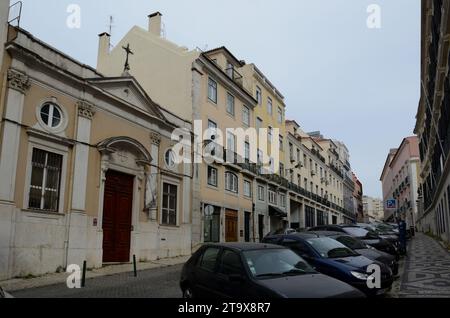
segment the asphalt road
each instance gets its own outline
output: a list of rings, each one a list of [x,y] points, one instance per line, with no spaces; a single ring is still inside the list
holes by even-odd
[[[179,281],[182,265],[181,265],[143,271],[138,272],[138,277],[134,278],[133,273],[127,273],[90,279],[86,280],[86,287],[81,289],[69,289],[65,284],[61,284],[50,286],[24,290],[10,293],[15,297],[20,298],[181,298],[182,296],[179,286]]]

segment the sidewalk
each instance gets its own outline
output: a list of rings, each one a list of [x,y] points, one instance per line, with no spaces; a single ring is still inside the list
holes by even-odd
[[[49,274],[39,277],[28,279],[24,278],[7,280],[5,281],[0,281],[0,284],[6,291],[11,292],[27,289],[42,287],[64,283],[69,274],[64,272],[62,273]],[[124,273],[133,272],[133,264],[125,264],[121,265],[108,266],[98,269],[91,270],[86,272],[86,280],[94,278]],[[157,269],[172,266],[183,264],[189,260],[190,256],[185,256],[176,258],[164,259],[142,263],[137,263],[137,270],[139,271],[153,269]]]
[[[450,297],[450,253],[442,247],[440,243],[428,236],[418,233],[409,245],[407,258],[405,260],[405,270],[402,277],[402,281],[399,294],[399,297],[413,298],[424,297]]]

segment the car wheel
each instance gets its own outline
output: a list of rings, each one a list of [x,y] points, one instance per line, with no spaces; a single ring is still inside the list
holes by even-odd
[[[183,298],[186,299],[193,299],[194,297],[194,295],[192,289],[190,287],[186,287],[186,288],[183,292]]]

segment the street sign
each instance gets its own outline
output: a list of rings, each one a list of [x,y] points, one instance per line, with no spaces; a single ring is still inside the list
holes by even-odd
[[[397,208],[397,200],[393,199],[389,200],[387,200],[386,204],[386,208],[390,210],[396,210]]]
[[[215,210],[213,206],[209,205],[205,207],[205,215],[209,217],[213,216],[214,212],[214,210]]]

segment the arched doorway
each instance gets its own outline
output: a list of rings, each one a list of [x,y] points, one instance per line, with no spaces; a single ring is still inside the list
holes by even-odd
[[[101,178],[99,214],[101,222],[100,226],[102,234],[102,248],[103,254],[102,259],[103,263],[126,263],[130,261],[133,248],[133,234],[138,231],[140,205],[142,194],[142,189],[145,182],[146,166],[151,164],[152,159],[149,153],[142,144],[135,140],[127,137],[115,137],[104,141],[97,146],[102,156],[102,174]]]

